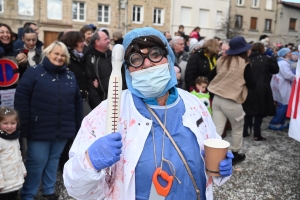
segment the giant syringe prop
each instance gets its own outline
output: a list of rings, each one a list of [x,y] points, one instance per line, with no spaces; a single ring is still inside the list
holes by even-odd
[[[124,48],[122,45],[118,44],[113,47],[112,54],[112,70],[109,81],[108,93],[107,102],[107,111],[106,126],[105,133],[108,134],[116,132],[118,132],[118,125],[119,119],[120,105],[122,89],[122,79],[121,68],[123,63],[124,55]]]

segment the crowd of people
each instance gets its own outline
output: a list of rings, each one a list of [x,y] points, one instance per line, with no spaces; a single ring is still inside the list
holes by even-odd
[[[226,182],[232,173],[232,166],[246,159],[246,155],[241,152],[244,137],[248,137],[253,133],[254,141],[263,141],[268,140],[260,134],[263,117],[273,116],[268,128],[274,130],[283,130],[289,126],[286,114],[299,55],[297,48],[290,44],[272,47],[268,35],[262,35],[257,42],[247,43],[243,36],[235,36],[227,43],[217,37],[206,39],[200,35],[201,28],[196,26],[189,35],[185,34],[183,24],[173,37],[169,31],[163,33],[150,27],[133,29],[123,37],[119,30],[111,34],[106,28],[98,28],[92,24],[85,25],[79,30],[66,30],[58,34],[57,40],[45,48],[38,37],[39,30],[35,23],[27,22],[19,29],[17,38],[8,24],[0,23],[0,59],[10,59],[14,64],[1,69],[0,80],[0,149],[6,153],[0,153],[0,200],[15,200],[20,192],[21,200],[33,200],[41,184],[44,199],[57,200],[59,195],[55,193],[56,176],[58,169],[63,172],[64,182],[69,194],[78,199],[148,199],[152,189],[152,175],[157,171],[166,173],[174,179],[165,199],[212,199],[212,183],[220,185]],[[123,89],[118,133],[109,134],[105,132],[109,80],[112,69],[112,47],[117,44],[122,44],[125,50],[124,61],[121,72],[123,79]],[[206,174],[203,143],[204,139],[226,137],[227,123],[230,127],[232,138],[230,150],[219,166],[219,177],[211,177]],[[158,181],[163,186],[168,185],[165,177]]]

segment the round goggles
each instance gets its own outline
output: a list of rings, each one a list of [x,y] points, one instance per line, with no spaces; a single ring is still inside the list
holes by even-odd
[[[165,52],[165,51],[158,47],[154,47],[147,51],[149,52],[145,54],[137,53],[133,53],[129,56],[129,60],[127,60],[129,66],[131,66],[135,68],[137,68],[143,65],[145,58],[148,58],[151,62],[156,63],[161,61],[164,56]]]

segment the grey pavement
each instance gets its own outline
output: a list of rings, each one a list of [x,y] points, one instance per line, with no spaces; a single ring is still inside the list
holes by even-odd
[[[234,166],[232,178],[223,185],[219,187],[214,184],[214,199],[221,200],[300,200],[300,143],[288,137],[288,131],[273,131],[266,128],[271,118],[265,118],[261,128],[263,136],[267,138],[267,141],[262,141],[258,142],[253,140],[253,132],[250,137],[244,138],[244,143],[241,152],[246,153],[246,160]],[[69,197],[63,185],[61,175],[59,172],[56,187],[56,191],[60,196],[60,200],[70,200],[74,198]],[[227,137],[223,139],[231,142],[230,131],[227,131]],[[40,193],[36,199],[43,200]],[[299,128],[299,135],[300,133],[300,126]]]
[[[246,160],[241,163],[234,166],[233,174],[230,180],[220,187],[214,186],[214,199],[227,200],[300,200],[300,143],[291,138],[288,137],[288,130],[280,131],[275,131],[267,129],[267,125],[271,118],[265,118],[261,128],[263,136],[267,138],[267,141],[253,141],[253,132],[250,137],[244,138],[244,143],[241,152],[246,153]],[[227,137],[223,139],[231,142],[230,131],[227,131]],[[300,126],[299,128],[299,135],[300,133]]]

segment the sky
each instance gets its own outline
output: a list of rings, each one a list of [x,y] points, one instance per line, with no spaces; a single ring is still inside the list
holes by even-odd
[[[281,1],[287,2],[300,3],[300,0],[283,0]]]

